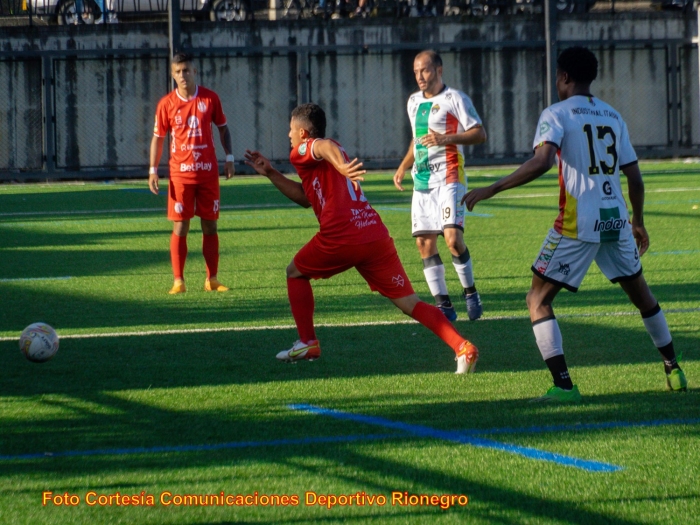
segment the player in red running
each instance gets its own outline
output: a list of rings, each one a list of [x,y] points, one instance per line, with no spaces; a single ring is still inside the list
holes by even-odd
[[[204,287],[206,291],[224,292],[229,289],[218,281],[219,243],[217,228],[220,202],[219,173],[211,125],[216,125],[226,154],[225,174],[228,179],[235,173],[230,134],[220,100],[216,93],[195,83],[196,71],[191,56],[181,53],[172,56],[171,74],[178,87],[160,100],[156,111],[154,131],[150,152],[149,187],[154,194],[158,195],[159,183],[157,169],[161,156],[165,137],[170,132],[170,173],[168,197],[168,219],[174,222],[170,245],[171,259],[174,277],[174,284],[169,294],[185,293],[184,269],[187,252],[187,235],[189,231],[191,218],[196,215],[200,217],[203,236],[203,253],[206,265],[207,275]]]
[[[355,267],[372,289],[390,299],[398,308],[431,330],[456,352],[457,373],[473,372],[479,356],[477,348],[458,333],[438,308],[421,301],[415,293],[397,254],[393,241],[380,217],[367,201],[359,184],[365,171],[361,162],[356,159],[350,160],[341,146],[333,140],[325,138],[326,118],[323,109],[315,104],[303,104],[292,111],[289,136],[292,148],[290,159],[301,179],[301,183],[288,179],[273,167],[268,159],[257,151],[245,151],[246,164],[268,178],[286,197],[304,207],[312,207],[320,224],[320,230],[295,256],[286,270],[289,301],[300,339],[292,347],[277,354],[277,359],[287,362],[318,359],[322,353],[313,323],[314,299],[310,279],[328,278]]]

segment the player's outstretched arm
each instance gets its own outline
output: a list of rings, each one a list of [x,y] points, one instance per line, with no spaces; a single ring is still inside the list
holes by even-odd
[[[406,171],[413,165],[415,161],[413,149],[413,141],[411,141],[408,148],[408,151],[401,163],[397,169],[393,177],[393,181],[396,188],[400,191],[404,191],[402,184]]]
[[[235,173],[235,169],[234,160],[227,160],[229,157],[233,159],[232,141],[230,132],[228,126],[224,125],[225,126],[218,127],[221,143],[225,151],[227,158],[224,167],[224,171],[227,179],[230,179]]]
[[[640,256],[644,254],[648,249],[649,245],[649,237],[644,225],[643,210],[645,191],[641,172],[637,163],[622,169],[623,173],[627,178],[628,182],[628,193],[633,212],[632,217],[632,230]]]
[[[253,168],[256,172],[269,178],[278,190],[289,199],[303,207],[307,208],[311,206],[304,192],[302,184],[289,179],[273,167],[267,158],[257,151],[246,150],[244,157],[247,165]]]
[[[478,202],[491,198],[497,193],[526,184],[546,173],[553,165],[556,157],[557,149],[554,145],[546,143],[535,149],[535,155],[523,164],[511,174],[503,178],[489,186],[469,191],[462,199],[462,204],[466,203],[468,211],[472,211],[474,207]]]
[[[318,159],[324,159],[331,163],[338,171],[342,175],[350,179],[357,190],[358,186],[357,181],[364,181],[363,175],[367,172],[363,168],[363,164],[356,158],[346,163],[345,158],[339,146],[334,142],[328,139],[320,139],[313,142],[313,155]]]
[[[154,135],[151,142],[149,160],[149,190],[156,195],[158,195],[159,187],[159,177],[154,171],[158,167],[162,153],[162,149],[164,141],[164,137],[161,137]]]

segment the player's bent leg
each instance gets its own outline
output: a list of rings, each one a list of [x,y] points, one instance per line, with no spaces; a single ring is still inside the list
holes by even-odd
[[[577,387],[572,383],[564,356],[562,336],[552,308],[552,303],[562,286],[544,280],[534,273],[531,288],[526,298],[536,342],[541,355],[551,374],[554,384],[543,396],[533,399],[532,402],[555,402],[564,403],[581,401],[581,397]]]
[[[424,269],[423,272],[430,291],[434,298],[436,305],[449,321],[453,321],[457,319],[457,314],[452,304],[448,293],[445,275],[445,269],[437,248],[437,234],[425,234],[416,236],[416,244],[421,255]]]
[[[278,353],[276,357],[281,361],[290,362],[302,360],[314,360],[319,358],[321,353],[319,342],[316,337],[313,319],[315,306],[313,292],[309,278],[305,277],[297,268],[293,260],[286,268],[288,295],[291,310],[298,332],[299,338],[290,349]]]
[[[459,334],[454,327],[445,317],[438,308],[421,301],[416,294],[400,298],[389,298],[393,303],[407,315],[409,315],[434,333],[455,351],[457,364],[457,373],[460,374],[473,372],[479,357],[478,348]]]
[[[672,339],[663,311],[656,300],[644,278],[643,273],[635,278],[630,280],[617,279],[621,286],[632,302],[639,310],[645,327],[653,342],[663,359],[666,378],[666,386],[669,391],[687,391],[687,380],[683,371],[678,364]]]

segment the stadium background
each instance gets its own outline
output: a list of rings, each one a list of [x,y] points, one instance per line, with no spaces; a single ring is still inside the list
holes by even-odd
[[[444,81],[470,94],[490,135],[487,143],[470,149],[468,164],[501,164],[517,162],[528,156],[537,119],[547,100],[545,35],[542,15],[524,14],[484,17],[319,19],[212,23],[182,23],[181,47],[197,56],[198,82],[220,93],[233,138],[234,152],[239,160],[246,148],[259,149],[283,166],[288,160],[288,114],[299,102],[314,101],[325,107],[329,119],[328,132],[370,168],[394,168],[405,152],[411,134],[404,108],[407,96],[415,90],[411,62],[417,51],[431,46],[441,52],[445,65]],[[0,86],[6,95],[0,99],[0,180],[145,176],[155,104],[170,88],[168,61],[168,25],[161,21],[149,24],[131,23],[97,26],[39,26],[1,27]],[[552,52],[572,44],[586,44],[598,54],[601,66],[594,93],[620,110],[627,122],[640,158],[695,155],[700,144],[696,13],[657,11],[632,11],[558,15]],[[220,161],[224,153],[217,143]]]

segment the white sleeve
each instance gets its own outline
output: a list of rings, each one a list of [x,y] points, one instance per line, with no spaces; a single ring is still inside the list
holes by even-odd
[[[637,162],[637,158],[636,153],[631,143],[626,123],[620,119],[621,121],[621,135],[619,139],[619,165],[621,169]]]
[[[455,97],[453,97],[455,114],[459,122],[464,129],[466,131],[476,126],[482,125],[482,122],[470,98],[465,93],[457,92]]]
[[[554,144],[559,149],[561,146],[564,135],[564,130],[555,112],[553,112],[550,108],[546,108],[540,116],[537,127],[533,144],[533,150],[534,150],[546,143]]]

